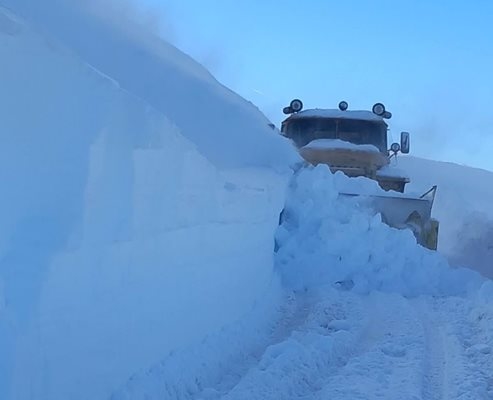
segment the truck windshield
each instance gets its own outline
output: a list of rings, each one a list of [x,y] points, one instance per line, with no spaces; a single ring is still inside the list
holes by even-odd
[[[380,151],[385,152],[387,151],[386,129],[385,125],[371,121],[342,119],[312,118],[306,118],[302,119],[295,119],[288,122],[283,130],[284,134],[295,142],[297,147],[302,147],[314,140],[319,139],[338,139],[356,144],[370,144],[376,146]]]

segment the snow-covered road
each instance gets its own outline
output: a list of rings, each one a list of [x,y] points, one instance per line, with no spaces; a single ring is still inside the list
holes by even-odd
[[[213,379],[205,380],[198,377],[192,386],[185,386],[182,381],[167,381],[165,364],[133,380],[113,398],[118,399],[148,399],[173,398],[202,400],[283,399],[368,399],[401,399],[416,400],[469,399],[493,399],[493,331],[484,330],[480,322],[493,316],[484,314],[470,299],[453,296],[449,297],[421,296],[417,298],[406,298],[398,294],[373,292],[368,295],[356,294],[348,290],[328,286],[312,291],[287,295],[277,314],[278,319],[268,332],[258,332],[258,338],[253,345],[227,357],[213,367],[218,368]],[[205,368],[209,368],[208,360],[201,359]],[[187,372],[177,371],[177,377]]]
[[[477,336],[481,331],[477,323],[470,318],[471,306],[468,301],[460,298],[436,298],[425,296],[411,301],[401,296],[376,292],[368,296],[355,295],[348,292],[329,291],[326,300],[323,296],[309,307],[309,311],[304,313],[302,321],[297,320],[290,335],[268,345],[255,364],[250,365],[235,385],[227,390],[207,390],[195,398],[214,399],[277,399],[281,398],[324,399],[421,399],[425,400],[452,399],[493,399],[491,337],[486,338],[487,342],[480,343]],[[307,299],[300,298],[302,310],[307,306]],[[204,397],[204,393],[217,395]]]

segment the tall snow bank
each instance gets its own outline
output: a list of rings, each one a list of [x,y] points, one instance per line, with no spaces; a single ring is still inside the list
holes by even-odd
[[[482,279],[475,273],[465,269],[452,270],[443,256],[418,245],[411,231],[394,229],[382,223],[380,215],[376,215],[364,206],[364,199],[358,198],[351,199],[339,197],[340,188],[350,179],[338,172],[335,177],[326,166],[321,166],[300,169],[290,185],[282,224],[277,233],[278,252],[277,257],[277,266],[286,285],[295,289],[300,289],[332,284],[363,293],[375,290],[400,293],[407,296],[426,294],[440,295],[464,293],[473,288],[477,288]],[[352,186],[357,181],[351,180]]]
[[[207,334],[241,317],[271,285],[273,236],[282,202],[283,177],[271,169],[246,165],[282,165],[283,149],[278,154],[272,138],[250,109],[242,110],[243,101],[212,84],[201,83],[177,65],[169,65],[159,73],[165,88],[146,80],[153,73],[140,64],[126,65],[137,83],[163,99],[161,110],[125,90],[118,83],[81,60],[51,37],[46,39],[13,14],[0,7],[0,137],[0,181],[3,187],[0,206],[0,399],[102,399],[137,370],[149,367],[173,350],[199,341]],[[90,26],[70,26],[94,40],[91,45],[115,61],[125,45],[122,41],[113,54],[103,36],[96,39]],[[219,139],[226,134],[225,125],[218,125],[221,110],[227,110],[222,117],[235,126],[224,144]],[[235,170],[218,169],[220,155],[226,159],[238,157]],[[199,103],[210,111],[192,112],[185,102]],[[203,140],[199,147],[181,134],[182,130]],[[256,141],[255,150],[247,146],[237,149],[245,137]],[[208,143],[216,156],[201,153]],[[257,150],[269,148],[269,156],[257,154]],[[50,13],[50,2],[42,3]],[[37,10],[38,3],[29,3]]]

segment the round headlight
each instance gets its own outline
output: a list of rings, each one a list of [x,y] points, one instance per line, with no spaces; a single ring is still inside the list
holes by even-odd
[[[385,106],[381,103],[377,103],[373,106],[372,110],[374,114],[381,116],[385,113]]]
[[[348,108],[348,103],[345,101],[341,101],[338,106],[341,111],[346,111]]]
[[[400,147],[399,143],[393,143],[391,146],[391,151],[395,153],[399,152],[400,151]]]
[[[295,112],[298,112],[302,110],[303,106],[303,105],[302,101],[298,99],[295,99],[291,101],[290,105],[291,109]]]

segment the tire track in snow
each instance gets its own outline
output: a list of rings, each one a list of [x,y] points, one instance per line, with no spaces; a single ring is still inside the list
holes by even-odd
[[[415,301],[416,312],[420,319],[423,328],[424,338],[423,380],[422,395],[422,400],[445,400],[448,398],[445,393],[445,389],[447,385],[446,378],[446,366],[447,362],[444,341],[444,333],[442,328],[437,322],[434,313],[430,311],[431,304],[425,298],[421,298]]]
[[[367,296],[361,296],[360,300],[368,319],[358,334],[358,350],[333,376],[326,376],[323,389],[312,398],[318,400],[333,399],[343,400],[366,399],[406,399],[421,400],[420,391],[420,363],[422,358],[423,336],[419,320],[415,314],[412,306],[407,299],[399,295],[375,292]]]
[[[224,391],[219,398],[223,400],[282,399],[300,398],[309,400],[322,389],[325,377],[335,374],[353,356],[357,353],[357,320],[363,321],[359,297],[348,292],[343,293],[330,289],[332,296],[324,294],[306,298],[304,294],[299,297],[301,314],[293,320],[295,324],[287,323],[282,335],[273,335],[274,341],[265,348],[263,354],[259,355],[257,364],[249,366],[245,373],[230,390]],[[199,397],[197,399],[215,399],[219,397]]]
[[[478,366],[482,374],[482,378],[486,384],[486,393],[489,400],[493,399],[493,312],[489,305],[479,304],[469,315],[471,320],[475,322],[476,328],[474,332],[475,342],[480,343],[479,354],[480,358],[478,362]]]
[[[492,382],[493,372],[492,368],[493,364],[492,350],[491,346],[493,343],[491,334],[483,331],[481,325],[481,318],[475,318],[475,305],[470,300],[452,297],[440,300],[440,307],[446,311],[448,315],[452,315],[457,318],[447,318],[446,322],[451,333],[450,347],[456,349],[454,356],[456,361],[453,379],[453,384],[449,386],[454,389],[453,397],[462,400],[493,400]]]
[[[255,368],[268,348],[283,342],[297,329],[305,323],[313,307],[314,300],[307,296],[292,294],[286,295],[286,300],[281,308],[281,312],[278,320],[269,336],[269,340],[258,344],[257,347],[250,349],[252,357],[243,364],[238,365],[237,359],[233,361],[234,365],[225,365],[223,368],[224,374],[220,380],[215,382],[213,386],[205,387],[203,390],[190,397],[194,400],[209,400],[222,399],[230,393],[247,374],[250,369]],[[229,371],[236,371],[232,376]]]
[[[471,315],[473,305],[470,300],[457,297],[445,297],[443,298],[423,298],[415,301],[416,311],[421,317],[425,334],[425,357],[423,361],[424,371],[422,396],[423,400],[444,400],[448,399],[467,400],[493,400],[493,359],[490,348],[486,343],[491,343],[493,338],[483,336],[478,323]]]
[[[350,292],[329,293],[320,303],[313,303],[305,322],[285,340],[267,348],[257,364],[253,365],[231,390],[220,398],[224,400],[298,398],[308,400],[335,398],[339,400],[397,398],[420,399],[420,382],[424,342],[419,321],[410,302],[402,296],[375,292],[369,296],[356,295]],[[337,316],[330,312],[324,315],[326,306],[340,302],[343,311]],[[413,336],[417,326],[419,333],[417,338]]]

